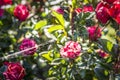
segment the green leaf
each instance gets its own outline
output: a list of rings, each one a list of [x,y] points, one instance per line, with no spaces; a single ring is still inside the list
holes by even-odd
[[[95,68],[94,71],[97,77],[101,80],[108,80],[106,75],[105,74],[105,70],[101,68]]]
[[[55,26],[50,26],[52,27],[48,28],[48,32],[51,33],[57,30],[63,30],[65,36],[67,36],[67,34],[63,26],[61,25],[53,25]]]
[[[38,22],[35,24],[35,25],[34,29],[37,30],[38,30],[43,27],[47,25],[47,20],[42,20]]]
[[[113,46],[112,42],[108,41],[107,42],[107,48],[110,52],[111,51]]]
[[[0,19],[0,26],[4,25],[3,24],[3,23]]]
[[[60,25],[53,25],[55,26],[50,26],[52,27],[48,28],[48,32],[50,32],[50,33],[57,30],[64,30],[64,27]]]
[[[60,24],[60,25],[64,26],[65,22],[64,24],[64,20],[63,15],[58,13],[54,11],[52,11],[53,16],[55,16],[58,21]]]
[[[84,78],[85,78],[86,72],[85,68],[84,70],[83,68],[80,72],[81,77]]]
[[[77,0],[72,0],[72,6],[74,9],[77,3]]]
[[[62,58],[58,58],[54,59],[51,63],[51,65],[58,65],[66,63],[64,62],[66,61]]]
[[[98,46],[103,46],[101,48],[106,52],[112,54],[113,52],[112,53],[113,45],[115,45],[111,42],[105,39],[99,39],[99,43],[100,45]]]
[[[50,51],[48,52],[44,52],[40,55],[48,61],[52,61],[54,59],[50,57],[51,53]]]

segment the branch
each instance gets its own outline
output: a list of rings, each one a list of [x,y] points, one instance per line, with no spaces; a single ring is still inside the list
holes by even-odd
[[[45,43],[37,45],[34,47],[29,48],[21,51],[10,54],[6,56],[0,58],[0,60],[6,60],[13,57],[17,57],[16,56],[21,54],[25,52],[26,51],[33,50],[31,49],[37,48],[41,46],[44,46],[48,44],[56,42],[53,40],[51,41],[49,41]]]

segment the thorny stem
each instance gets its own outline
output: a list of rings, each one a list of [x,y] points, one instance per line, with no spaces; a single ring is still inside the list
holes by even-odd
[[[33,50],[31,49],[37,48],[41,46],[44,46],[51,43],[54,43],[56,41],[48,41],[48,42],[41,44],[38,45],[24,50],[10,54],[6,56],[0,58],[0,60],[4,60],[14,57],[23,53],[26,51]]]

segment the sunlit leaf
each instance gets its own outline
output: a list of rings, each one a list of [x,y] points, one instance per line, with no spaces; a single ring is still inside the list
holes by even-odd
[[[38,30],[43,27],[47,25],[47,20],[42,20],[38,22],[35,24],[35,25],[34,29],[37,30]]]
[[[64,21],[63,15],[58,13],[54,11],[52,11],[53,16],[55,16],[58,21],[59,21],[60,25],[64,26],[65,22]]]
[[[50,31],[50,33],[57,30],[64,30],[64,27],[60,25],[53,25],[55,26],[51,26],[48,30],[49,33]]]
[[[42,57],[49,61],[52,61],[54,59],[50,57],[51,53],[50,51],[47,53],[45,52],[41,54]]]
[[[51,65],[55,65],[64,64],[65,62],[66,61],[62,58],[57,58],[53,60],[51,64]]]

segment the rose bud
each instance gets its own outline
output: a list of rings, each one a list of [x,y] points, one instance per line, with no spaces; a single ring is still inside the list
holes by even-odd
[[[4,64],[8,67],[7,68],[5,72],[3,72],[3,74],[6,79],[7,80],[22,80],[25,75],[25,70],[19,63],[15,63],[11,62],[12,63],[7,62]]]
[[[77,42],[72,41],[68,41],[63,48],[60,49],[60,53],[63,58],[68,58],[73,59],[77,58],[80,54],[81,50],[81,47],[79,43]]]
[[[111,4],[116,1],[118,0],[103,0],[103,1],[108,3]]]
[[[0,9],[0,17],[2,17],[4,13],[4,10],[2,9]]]
[[[84,13],[89,12],[93,12],[94,10],[93,6],[89,5],[85,5],[83,8],[83,12],[86,12]]]
[[[57,6],[56,6],[52,8],[54,9],[52,10],[54,10],[58,13],[64,15],[64,11],[61,7]]]
[[[12,0],[1,0],[0,2],[0,6],[5,5],[9,5],[7,4],[11,5],[12,4]]]
[[[98,3],[98,4],[95,10],[96,12],[96,17],[102,24],[106,24],[109,20],[110,19],[110,15],[109,15],[108,11],[110,7],[110,5],[106,3],[105,4],[102,2]]]
[[[89,26],[91,27],[87,27],[88,35],[89,33],[89,38],[91,41],[95,41],[99,38],[101,37],[101,29],[99,27],[93,26]]]
[[[97,53],[98,53],[100,57],[105,58],[109,57],[109,54],[105,52],[102,50],[98,50]]]
[[[29,15],[29,12],[26,6],[21,4],[19,5],[17,5],[14,10],[14,16],[20,20],[21,21],[25,21]]]
[[[113,5],[109,10],[109,14],[119,25],[120,23],[120,1],[118,2],[117,0],[116,3],[115,1]]]
[[[75,11],[78,15],[79,14],[82,12],[82,8],[76,8]]]
[[[32,55],[36,52],[37,48],[36,47],[37,45],[35,41],[30,39],[24,39],[21,44],[19,48],[21,50],[27,50],[25,51],[24,52],[23,54],[26,55]],[[25,49],[28,49],[31,48],[33,49],[28,50]]]

